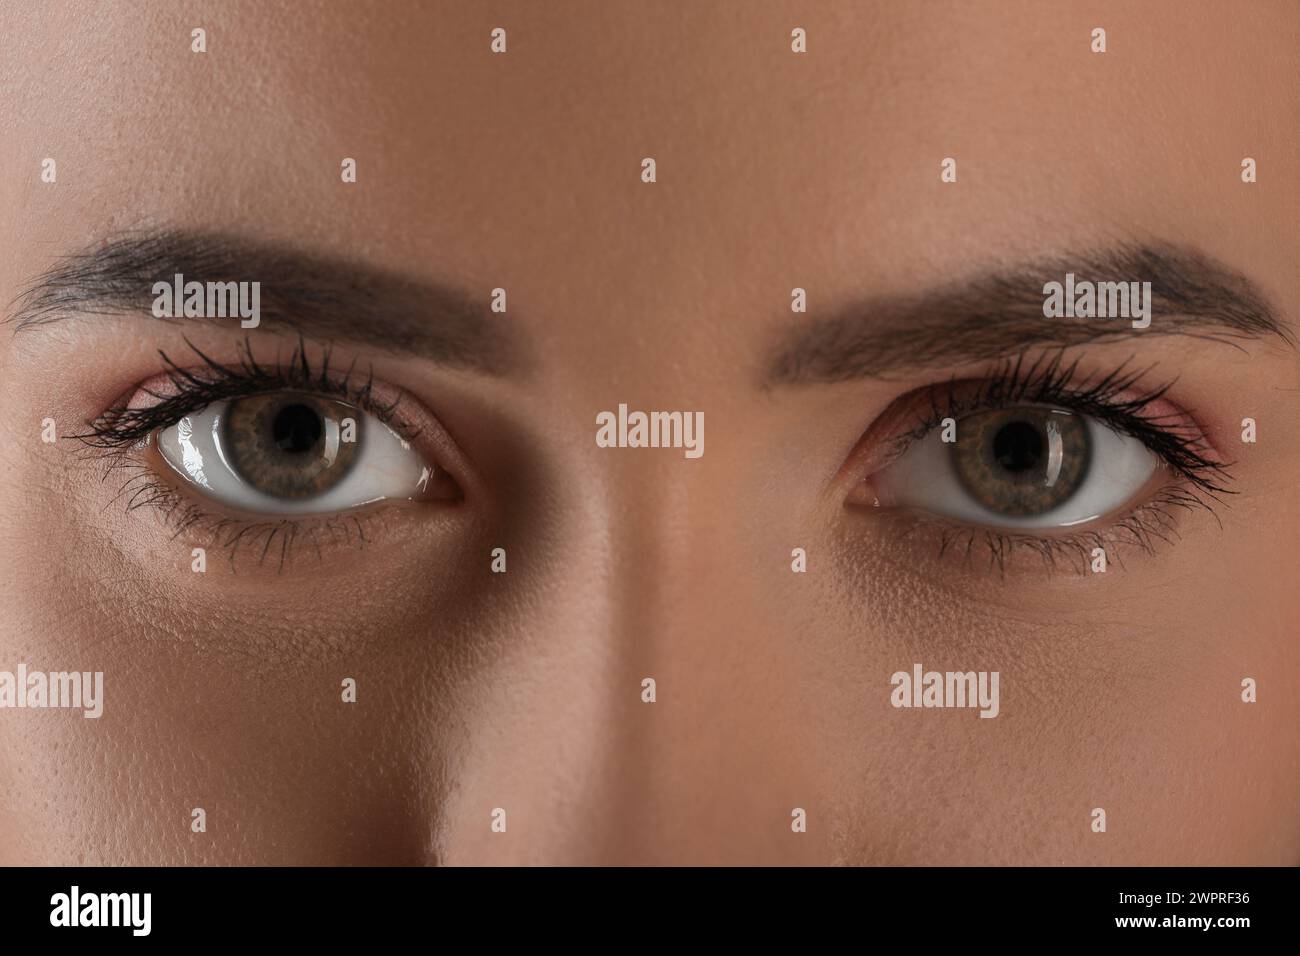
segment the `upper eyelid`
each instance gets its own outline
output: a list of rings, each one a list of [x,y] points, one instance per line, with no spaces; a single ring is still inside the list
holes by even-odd
[[[308,359],[302,339],[287,360],[271,362],[255,360],[247,338],[235,363],[216,362],[186,340],[202,364],[182,366],[160,351],[165,371],[138,384],[90,422],[88,434],[70,436],[94,445],[113,447],[133,443],[158,428],[169,427],[189,412],[213,402],[280,390],[295,389],[345,400],[380,418],[409,442],[419,438],[420,431],[397,413],[408,393],[379,383],[370,370],[362,380],[356,376],[356,361],[343,369],[329,367],[330,350],[325,349],[317,367]],[[142,392],[156,400],[149,404],[131,404]],[[170,394],[160,394],[156,386],[162,383],[170,383]],[[376,399],[376,392],[393,395],[391,402]]]

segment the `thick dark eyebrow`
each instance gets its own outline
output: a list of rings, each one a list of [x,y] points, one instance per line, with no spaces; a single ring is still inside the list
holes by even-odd
[[[1246,278],[1197,251],[1167,244],[1131,245],[1058,256],[1003,269],[908,296],[869,299],[833,309],[829,315],[804,322],[781,335],[765,363],[763,385],[830,383],[862,378],[886,378],[895,372],[935,369],[1008,357],[1035,348],[1057,348],[1158,335],[1182,335],[1235,344],[1240,340],[1274,337],[1294,347],[1292,332],[1277,316],[1260,290]],[[1089,282],[1151,281],[1151,323],[1147,329],[1135,329],[1127,319],[1045,318],[1043,284],[1052,281],[1064,283],[1067,272]]]
[[[136,314],[152,318],[153,284],[182,274],[187,282],[259,281],[260,285],[260,328],[289,329],[321,342],[348,341],[399,354],[410,354],[450,366],[500,375],[517,365],[517,357],[504,316],[490,312],[488,289],[476,297],[456,287],[236,236],[176,231],[120,233],[84,251],[64,256],[17,297],[10,320],[19,332],[77,315]],[[237,335],[244,336],[238,319],[160,318],[175,325],[199,321],[228,323]]]

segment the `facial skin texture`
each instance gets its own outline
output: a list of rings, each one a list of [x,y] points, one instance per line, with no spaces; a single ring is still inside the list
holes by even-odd
[[[1277,338],[1225,343],[1156,334],[1069,351],[1098,375],[1136,356],[1235,466],[1228,503],[1179,516],[1175,541],[1122,552],[1105,575],[964,561],[844,500],[859,479],[849,454],[894,399],[918,387],[988,374],[987,361],[830,384],[761,387],[764,362],[782,332],[850,299],[902,296],[1010,263],[1151,237],[1199,250],[1252,280],[1292,328],[1300,315],[1295,70],[1300,14],[1293,3],[896,4],[283,4],[8,5],[0,16],[0,300],[8,304],[61,257],[129,229],[219,231],[472,291],[508,288],[508,313],[493,317],[524,359],[500,377],[335,339],[333,365],[356,360],[432,414],[451,440],[463,505],[382,508],[356,538],[266,562],[210,546],[206,574],[191,572],[191,547],[147,507],[127,513],[115,480],[74,441],[40,442],[44,417],[69,436],[187,349],[182,338],[227,361],[245,336],[236,325],[168,324],[129,315],[75,317],[0,338],[0,669],[103,670],[106,701],[99,721],[61,710],[0,710],[0,864],[96,864],[1293,864],[1300,860],[1300,589],[1300,428],[1297,353]],[[1000,671],[1001,714],[891,708],[889,675],[917,662],[929,669]],[[705,412],[707,453],[596,447],[595,414],[618,407]],[[259,354],[289,353],[297,339],[264,328],[248,334]],[[808,289],[809,314],[790,313],[791,288]],[[488,52],[494,26],[508,29],[508,53]],[[792,27],[808,30],[808,54],[790,53]],[[489,572],[492,548],[508,550],[508,573]],[[189,52],[194,26],[207,28],[208,53]],[[1258,443],[1239,442],[1242,418],[1258,421]],[[1258,680],[1258,703],[1241,702],[1241,678]],[[1258,183],[1240,181],[1244,156],[1259,161]],[[357,159],[357,183],[340,182],[341,158]],[[940,182],[942,158],[957,158],[958,182]],[[1093,27],[1106,27],[1108,52],[1089,51]],[[42,158],[57,159],[57,183],[40,182]],[[790,832],[794,807],[808,811],[808,833]],[[190,832],[192,808],[206,809],[207,833]],[[790,572],[794,547],[808,551],[807,573]],[[342,678],[357,680],[357,703],[340,701]],[[640,182],[645,156],[657,159],[657,183]],[[507,810],[507,833],[491,832],[492,809]],[[1094,807],[1106,809],[1107,832],[1090,832]],[[657,702],[640,700],[645,676],[657,680]]]

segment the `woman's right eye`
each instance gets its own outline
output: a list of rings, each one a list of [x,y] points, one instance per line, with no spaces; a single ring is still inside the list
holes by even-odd
[[[341,512],[384,500],[459,497],[459,490],[447,472],[420,455],[415,448],[376,416],[351,403],[306,392],[280,391],[214,402],[156,433],[159,454],[180,476],[206,496],[233,510],[284,516]]]
[[[1097,419],[1062,408],[1025,406],[978,412],[957,420],[949,442],[940,427],[933,430],[869,480],[874,497],[885,507],[908,507],[956,519],[975,526],[1031,531],[1079,526],[1119,511],[1149,484],[1162,462],[1141,440],[1117,432]]]

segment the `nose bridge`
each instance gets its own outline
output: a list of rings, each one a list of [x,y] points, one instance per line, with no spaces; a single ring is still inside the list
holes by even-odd
[[[601,690],[599,755],[592,754],[600,781],[588,791],[593,859],[652,861],[676,812],[664,802],[665,772],[689,754],[681,748],[680,709],[664,705],[665,692],[681,699],[672,661],[684,643],[698,638],[691,625],[695,601],[689,581],[698,568],[699,541],[695,540],[690,489],[699,460],[687,461],[679,448],[598,447],[592,434],[593,479],[583,491],[586,530],[581,535],[599,546],[582,548],[585,558],[570,570],[577,579],[563,588],[580,587],[585,593],[585,626],[600,630],[587,638],[601,644],[602,669],[594,678],[605,685]],[[617,413],[617,401],[606,405]]]
[[[611,625],[617,634],[616,642],[633,659],[661,643],[663,634],[677,626],[687,604],[686,584],[695,562],[689,475],[683,472],[699,462],[686,462],[675,449],[613,448],[601,450],[610,460],[608,475],[609,554],[606,585],[610,604]]]
[[[741,547],[727,526],[731,518],[724,506],[726,464],[722,457],[687,460],[680,449],[610,448],[602,472],[607,551],[600,579],[607,610],[610,675],[617,690],[607,699],[610,732],[606,784],[617,805],[605,834],[604,852],[640,862],[739,862],[787,834],[792,800],[768,788],[764,776],[780,775],[767,748],[781,733],[781,712],[764,689],[773,668],[766,656],[772,645],[760,622],[747,614]],[[681,842],[682,833],[693,833],[689,846]]]

